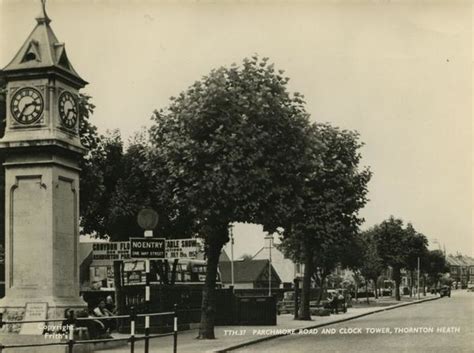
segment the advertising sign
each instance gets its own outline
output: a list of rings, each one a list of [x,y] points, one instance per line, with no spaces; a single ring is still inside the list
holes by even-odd
[[[130,241],[123,241],[121,242],[98,242],[93,244],[93,253],[92,251],[93,260],[121,260],[130,259]]]
[[[196,258],[199,251],[201,247],[200,242],[196,239],[191,238],[189,239],[172,239],[166,240],[166,258],[179,258],[192,259]]]

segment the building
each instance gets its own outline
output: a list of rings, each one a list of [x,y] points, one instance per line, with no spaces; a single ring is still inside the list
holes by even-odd
[[[272,265],[280,278],[282,283],[283,288],[291,288],[293,284],[295,278],[303,278],[303,266],[300,264],[296,264],[291,260],[285,257],[283,253],[276,247],[272,246],[271,253],[271,259]],[[252,258],[252,260],[269,260],[269,254],[268,247],[262,247]]]
[[[474,282],[474,259],[468,256],[458,254],[454,255],[446,255],[446,261],[449,267],[450,273],[450,277],[455,281],[460,283],[462,287],[467,286],[470,282]]]
[[[234,288],[239,289],[247,289],[268,288],[269,284],[269,268],[271,268],[271,288],[279,288],[282,282],[277,272],[273,266],[269,267],[269,260],[255,260],[239,260],[233,262],[234,270]],[[227,286],[232,285],[231,262],[229,261],[224,261],[219,263],[219,271],[220,269],[222,283]]]

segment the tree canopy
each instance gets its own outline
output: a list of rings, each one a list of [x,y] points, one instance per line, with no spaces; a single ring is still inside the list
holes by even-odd
[[[406,269],[412,272],[417,266],[417,261],[418,257],[422,258],[427,253],[427,241],[426,237],[415,230],[412,224],[408,223],[405,228],[403,220],[391,216],[389,219],[385,220],[380,224],[373,227],[370,231],[374,234],[374,238],[377,245],[377,250],[385,265],[392,267],[392,277],[395,282],[395,291],[396,299],[400,301],[400,294],[399,290],[401,278],[401,269]]]
[[[199,226],[206,224],[237,222],[249,222],[261,224],[268,230],[273,231],[281,224],[281,217],[292,212],[292,207],[299,200],[294,196],[299,194],[307,140],[304,134],[308,122],[301,95],[296,93],[292,96],[286,90],[287,78],[282,77],[282,71],[277,73],[265,57],[261,60],[255,56],[250,59],[245,59],[242,66],[222,67],[205,76],[175,98],[166,110],[156,111],[153,118],[155,123],[151,130],[151,141],[153,145],[152,161],[167,171],[166,188],[172,191],[174,200],[179,209],[187,208]]]
[[[427,252],[426,256],[422,260],[421,264],[423,271],[427,273],[433,285],[437,286],[440,279],[444,273],[449,272],[449,267],[446,260],[444,253],[440,250],[432,250]]]
[[[194,231],[204,238],[208,267],[202,307],[203,311],[200,334],[200,338],[214,338],[214,290],[218,258],[223,245],[228,241],[228,225],[233,222],[245,222],[261,224],[266,231],[274,232],[301,203],[301,191],[307,165],[306,158],[309,142],[307,135],[309,123],[302,96],[298,93],[290,94],[287,89],[288,78],[283,77],[283,71],[276,71],[267,58],[254,57],[244,60],[240,66],[222,67],[214,70],[173,99],[168,108],[155,112],[153,118],[154,124],[150,131],[151,143],[150,166],[152,175],[161,182],[162,194],[171,197],[177,218],[186,214]]]
[[[309,288],[311,279],[317,268],[319,274],[323,277],[328,275],[330,271],[343,261],[354,258],[343,256],[348,254],[347,247],[352,244],[358,231],[358,227],[362,220],[358,214],[359,209],[363,207],[367,201],[367,185],[372,174],[368,168],[360,170],[359,165],[361,157],[359,150],[362,145],[357,132],[339,129],[328,124],[315,123],[310,130],[310,135],[312,140],[311,153],[307,161],[309,173],[303,184],[303,205],[294,212],[290,221],[283,234],[281,246],[287,256],[306,265],[303,283],[302,303],[300,319],[309,319]]]

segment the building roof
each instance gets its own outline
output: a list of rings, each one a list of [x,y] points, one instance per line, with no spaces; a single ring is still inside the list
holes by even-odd
[[[230,261],[230,259],[224,249],[221,252],[219,259],[219,262],[226,262]]]
[[[474,259],[470,257],[463,255],[447,255],[446,258],[447,263],[451,266],[474,266]]]
[[[285,257],[285,255],[279,250],[277,246],[272,246],[271,254],[272,258],[272,265],[276,271],[283,282],[293,282],[294,278],[302,275],[301,273],[297,273],[296,270],[297,270],[296,265],[291,259]],[[251,258],[255,260],[260,259],[268,259],[269,255],[268,247],[263,247]]]
[[[79,242],[79,264],[82,264],[83,261],[87,259],[92,252],[93,247],[93,243],[89,242]]]
[[[52,68],[64,73],[68,76],[74,78],[83,85],[87,83],[79,75],[74,69],[67,56],[64,43],[60,43],[49,24],[51,21],[45,12],[44,7],[41,16],[36,18],[37,24],[33,30],[9,64],[1,71],[5,73],[13,71],[48,69]]]
[[[237,261],[234,261],[234,283],[245,283],[254,282],[258,280],[262,273],[268,269],[268,260],[241,260]],[[221,274],[221,278],[223,283],[231,283],[231,262],[223,262],[219,264],[219,269]],[[275,276],[278,282],[281,282],[281,280],[272,265],[272,275]]]

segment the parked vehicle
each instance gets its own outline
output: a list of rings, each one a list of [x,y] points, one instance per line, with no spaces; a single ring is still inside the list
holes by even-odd
[[[451,295],[451,288],[448,286],[444,286],[440,288],[439,291],[441,297],[447,296],[450,297]]]
[[[283,314],[290,314],[294,313],[294,291],[289,291],[284,293],[283,298],[283,299],[278,302],[277,307],[277,313],[278,315]]]

